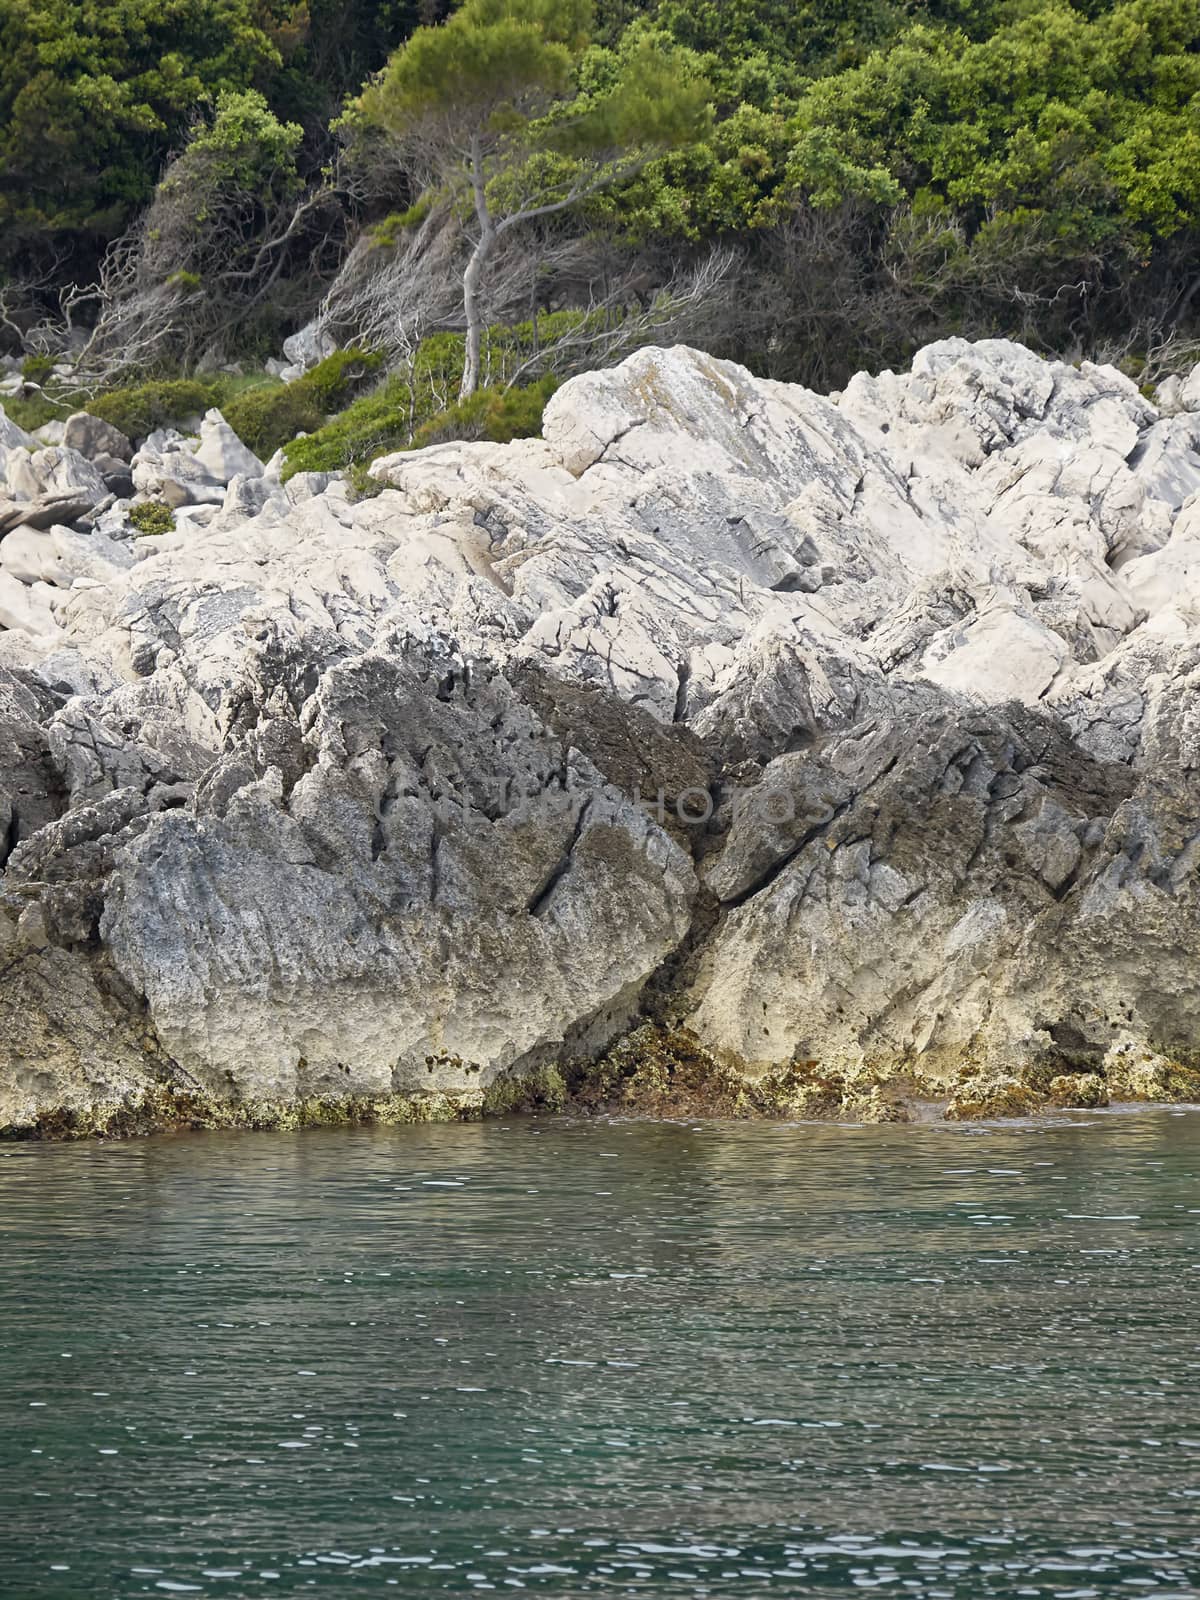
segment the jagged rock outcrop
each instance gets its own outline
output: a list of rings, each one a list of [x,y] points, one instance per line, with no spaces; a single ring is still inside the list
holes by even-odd
[[[354,503],[341,477],[277,478],[211,413],[198,443],[164,433],[133,455],[132,482],[180,507],[175,533],[138,539],[77,450],[12,444],[0,581],[27,598],[0,611],[0,1126],[123,1104],[154,1085],[240,1102],[476,1090],[499,1077],[598,1052],[643,1020],[791,1107],[901,1116],[905,1097],[950,1102],[950,1114],[1188,1091],[1200,1052],[1200,804],[1193,781],[1200,753],[1200,426],[1181,404],[1164,416],[1114,369],[1046,363],[1015,344],[947,341],[921,352],[909,373],[857,378],[832,400],[688,350],[650,350],[567,384],[550,402],[541,440],[440,446],[375,462],[381,494]],[[86,477],[97,506],[88,517],[35,521],[47,496],[79,492]]]

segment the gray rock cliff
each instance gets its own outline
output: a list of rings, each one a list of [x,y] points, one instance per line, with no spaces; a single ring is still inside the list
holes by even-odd
[[[123,1105],[161,1086],[232,1103],[481,1090],[499,1077],[601,1051],[648,1015],[750,1082],[816,1070],[879,1093],[1019,1110],[1021,1085],[1099,1083],[1115,1096],[1181,1093],[1200,1054],[1200,711],[1200,427],[1191,412],[1156,408],[1115,369],[1047,363],[1015,344],[950,340],[921,351],[909,373],[860,376],[832,400],[684,349],[650,350],[566,384],[549,404],[541,441],[443,445],[376,461],[379,495],[353,503],[342,478],[280,481],[211,413],[198,441],[158,436],[132,456],[131,481],[180,507],[175,532],[141,539],[86,453],[120,453],[103,431],[73,426],[70,444],[43,450],[0,428],[0,1128]]]

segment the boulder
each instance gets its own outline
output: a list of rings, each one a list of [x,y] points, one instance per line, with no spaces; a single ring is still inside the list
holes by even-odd
[[[7,451],[17,449],[32,451],[37,448],[38,440],[7,417],[2,406],[0,406],[0,450]]]
[[[45,528],[57,523],[72,523],[98,503],[91,492],[76,493],[69,490],[61,493],[41,494],[31,500],[12,500],[0,496],[0,539],[17,527]]]
[[[78,578],[102,583],[133,564],[133,557],[126,547],[97,532],[81,533],[64,526],[53,526],[45,530],[22,527],[7,535],[0,545],[0,569],[25,584],[44,583],[68,589]]]
[[[24,632],[36,638],[57,638],[62,636],[51,606],[53,591],[43,582],[34,580],[29,583],[17,578],[0,566],[0,628]]]
[[[62,442],[93,461],[102,456],[112,457],[127,464],[132,458],[133,448],[129,439],[115,426],[86,412],[77,412],[66,420]]]
[[[222,505],[222,511],[252,518],[261,511],[273,489],[272,484],[260,473],[252,475],[236,474],[230,479]]]
[[[22,526],[7,534],[0,546],[0,570],[23,584],[54,580],[55,559],[51,531]]]
[[[263,464],[241,440],[216,409],[207,413],[201,425],[200,440],[194,457],[218,482],[227,485],[236,477],[261,478],[264,471]]]
[[[1174,416],[1184,409],[1182,397],[1183,379],[1180,375],[1172,374],[1156,386],[1154,402],[1163,417]]]
[[[1165,418],[1154,423],[1142,433],[1136,448],[1129,457],[1129,465],[1149,496],[1167,505],[1171,512],[1177,512],[1188,498],[1200,489],[1200,411]]]
[[[94,502],[102,498],[106,490],[102,475],[94,465],[77,451],[64,445],[45,447],[32,452],[10,451],[6,463],[6,479],[9,493],[19,499],[36,500],[73,492]]]
[[[283,341],[283,354],[290,367],[297,367],[303,372],[334,353],[337,348],[336,340],[316,322],[312,322]]]
[[[120,497],[129,497],[134,491],[132,469],[131,464],[116,457],[102,453],[93,458],[93,463],[101,473],[107,491]]]
[[[162,500],[172,508],[203,504],[219,504],[224,500],[225,485],[196,455],[184,448],[153,449],[148,442],[132,459],[132,479],[135,489],[142,494]]]

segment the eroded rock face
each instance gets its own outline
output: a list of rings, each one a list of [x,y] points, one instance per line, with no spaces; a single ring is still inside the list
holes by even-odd
[[[732,1072],[780,1085],[814,1062],[863,1114],[899,1114],[894,1084],[964,1107],[1023,1109],[1022,1072],[1053,1100],[1178,1089],[1199,1052],[1200,714],[1200,435],[1186,410],[1165,419],[1115,370],[1052,364],[1008,343],[947,341],[923,351],[909,373],[856,378],[836,402],[685,349],[645,351],[558,391],[539,441],[444,445],[375,462],[382,493],[353,505],[341,478],[279,483],[211,416],[196,452],[175,438],[149,442],[132,474],[204,503],[175,534],[122,541],[119,510],[43,534],[27,520],[0,572],[27,597],[0,634],[0,880],[4,948],[26,996],[0,977],[0,1120],[17,1125],[163,1083],[236,1101],[468,1091],[522,1069],[602,1050],[647,1015]],[[13,500],[65,493],[81,480],[43,461]]]

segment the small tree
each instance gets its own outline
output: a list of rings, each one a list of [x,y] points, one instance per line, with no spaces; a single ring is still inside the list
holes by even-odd
[[[502,240],[520,225],[561,212],[625,179],[656,154],[699,137],[707,128],[709,91],[684,54],[671,55],[645,36],[619,58],[604,87],[589,94],[577,89],[577,70],[588,42],[592,19],[590,0],[467,0],[442,26],[418,28],[359,102],[356,116],[396,138],[402,158],[421,186],[448,198],[470,245],[461,283],[466,345],[461,397],[472,395],[479,382],[486,274]]]

